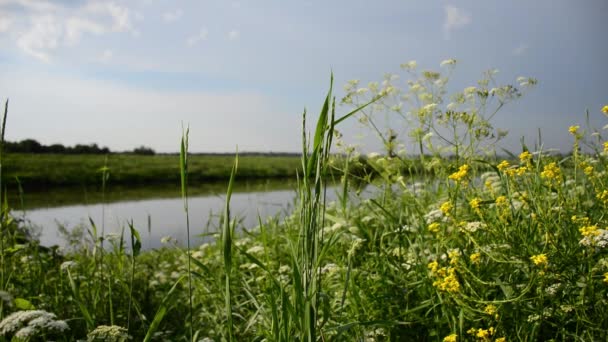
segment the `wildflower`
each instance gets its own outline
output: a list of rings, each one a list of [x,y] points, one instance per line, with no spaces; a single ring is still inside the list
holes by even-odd
[[[449,251],[448,252],[448,257],[450,260],[450,264],[452,265],[456,265],[461,254],[459,250],[457,249],[453,249]]]
[[[605,274],[604,272],[604,277],[603,282],[607,283],[608,285],[608,272],[606,272]]]
[[[596,225],[589,225],[579,228],[579,232],[585,237],[594,236],[598,236],[600,232],[599,233],[598,226]]]
[[[522,163],[526,163],[530,162],[532,158],[532,154],[528,151],[523,151],[519,156],[520,162]]]
[[[495,315],[497,312],[497,307],[491,304],[489,305],[487,305],[484,310],[485,313],[491,316]]]
[[[552,162],[551,164],[545,165],[543,170],[540,175],[541,177],[546,179],[550,181],[553,180],[560,182],[561,178],[561,171],[556,162]]]
[[[498,338],[494,341],[497,342],[506,342],[506,338],[505,337],[501,337],[499,338]]]
[[[259,245],[257,245],[250,248],[246,251],[249,254],[259,254],[263,252],[264,252],[264,247]]]
[[[456,342],[457,340],[457,334],[451,334],[447,336],[443,339],[443,342]]]
[[[479,253],[475,253],[471,254],[469,258],[470,258],[471,263],[476,265],[480,263],[481,259],[481,254]]]
[[[481,200],[478,198],[476,197],[469,201],[469,205],[472,207],[470,208],[476,211],[476,212],[479,211],[479,205],[481,204]]]
[[[456,64],[456,60],[454,59],[449,59],[445,60],[440,63],[440,67],[441,67],[448,65],[452,65]]]
[[[608,153],[608,141],[607,141],[603,143],[603,152]]]
[[[469,167],[467,164],[463,164],[459,169],[457,172],[452,173],[449,177],[449,179],[453,180],[458,183],[459,182],[463,180],[467,175],[468,173]]]
[[[498,171],[503,171],[508,168],[509,168],[510,165],[508,161],[504,160],[498,164],[497,167],[500,170]]]
[[[548,261],[546,254],[540,254],[530,257],[530,259],[536,266],[543,266],[547,265]]]
[[[439,290],[454,293],[458,292],[460,289],[460,285],[458,280],[456,276],[455,269],[453,268],[447,268],[447,275],[443,275],[440,269],[436,274],[443,279],[439,279],[433,283],[433,286],[437,287]]]
[[[508,201],[507,197],[500,195],[502,196],[498,196],[495,201],[496,205],[501,207],[504,206],[508,205]]]
[[[102,325],[97,327],[87,335],[87,341],[127,341],[130,337],[126,329],[122,327],[114,325],[109,326],[105,325]]]
[[[453,205],[448,201],[446,202],[444,202],[440,207],[441,212],[445,215],[449,215],[450,211],[453,209]]]
[[[440,224],[436,222],[434,222],[428,225],[429,232],[430,230],[432,233],[436,233],[438,232],[440,228]]]
[[[439,268],[439,264],[436,260],[431,262],[427,265],[432,274],[437,273],[437,271]]]
[[[608,205],[608,190],[603,190],[602,192],[597,194],[596,197],[599,200],[605,205]]]
[[[66,271],[69,269],[76,267],[77,263],[74,261],[64,261],[60,266],[60,270],[62,271]]]
[[[580,127],[581,126],[575,125],[577,126],[570,126],[568,130],[570,134],[571,134],[576,137],[578,137],[578,131]]]
[[[480,339],[489,339],[491,335],[491,328],[489,329],[478,329],[478,330],[475,336]]]
[[[607,114],[608,116],[608,105],[605,105],[602,109],[601,111],[605,114]]]
[[[476,232],[478,230],[486,228],[486,227],[485,223],[477,221],[472,221],[474,222],[467,222],[460,227],[461,231],[464,231],[472,233]]]

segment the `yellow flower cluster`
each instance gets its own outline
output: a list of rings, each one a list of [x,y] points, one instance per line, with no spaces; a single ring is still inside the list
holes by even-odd
[[[476,214],[481,215],[480,205],[481,203],[481,199],[477,198],[474,198],[469,201],[469,204],[471,208]]]
[[[603,281],[608,284],[608,272],[606,272],[605,274],[604,272],[604,277]]]
[[[484,341],[490,341],[492,336],[496,333],[495,328],[491,327],[487,328],[489,329],[483,329],[479,328],[479,329],[472,328],[467,331],[467,333],[478,338],[479,340]]]
[[[570,134],[575,135],[573,136],[578,137],[578,131],[580,127],[581,126],[575,125],[577,126],[570,126],[568,130]]]
[[[537,266],[546,266],[548,262],[548,258],[547,258],[546,254],[539,254],[531,257],[530,258],[531,261]]]
[[[441,212],[445,215],[448,216],[450,215],[450,212],[453,208],[453,206],[451,202],[447,201],[448,202],[444,202],[440,207]]]
[[[451,334],[447,336],[443,339],[443,342],[456,342],[457,340],[457,334]]]
[[[500,207],[504,207],[508,205],[508,201],[507,197],[500,195],[502,196],[498,196],[495,201],[496,205]]]
[[[596,196],[598,200],[602,202],[604,205],[608,206],[608,190],[603,190],[602,192],[597,194]]]
[[[429,268],[433,276],[439,278],[432,284],[441,291],[452,293],[457,293],[460,289],[460,284],[456,275],[456,269],[451,267],[439,267],[439,263],[437,261],[433,261],[426,266]]]
[[[532,154],[528,151],[523,151],[519,156],[520,162],[523,163],[529,163],[532,159]]]
[[[602,111],[604,114],[608,114],[608,105],[605,105],[602,109]]]
[[[579,232],[585,237],[590,237],[599,236],[600,234],[600,232],[597,225],[587,225],[580,228],[579,227]]]
[[[434,222],[428,225],[428,230],[432,232],[432,233],[436,233],[439,232],[440,226],[440,224],[436,222]]]
[[[554,181],[558,183],[561,181],[561,169],[558,167],[556,162],[552,162],[551,164],[545,165],[543,170],[540,175],[542,179],[543,178],[549,181]]]
[[[471,257],[469,257],[472,264],[479,264],[481,260],[481,254],[479,253],[474,253],[469,256]]]
[[[608,153],[608,141],[607,141],[603,143],[603,151],[607,153]]]
[[[463,181],[466,177],[468,173],[469,167],[467,164],[463,164],[463,165],[459,167],[459,170],[451,174],[448,178],[458,183],[459,182]]]
[[[509,168],[510,164],[505,160],[502,161],[502,162],[497,165],[497,167],[499,171],[503,171]]]

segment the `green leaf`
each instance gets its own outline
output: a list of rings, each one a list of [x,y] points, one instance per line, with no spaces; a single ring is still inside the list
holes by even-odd
[[[14,301],[15,307],[20,310],[34,310],[36,309],[34,305],[32,303],[25,299],[21,298],[16,298]]]
[[[139,232],[135,229],[133,225],[133,221],[132,221],[128,223],[130,229],[131,235],[131,245],[134,257],[139,255],[142,247],[141,240]]]

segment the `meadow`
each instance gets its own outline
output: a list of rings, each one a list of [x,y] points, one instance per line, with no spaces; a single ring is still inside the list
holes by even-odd
[[[510,158],[500,158],[495,150],[502,133],[491,125],[491,119],[502,107],[522,96],[525,89],[536,84],[535,79],[519,78],[514,85],[495,86],[490,71],[475,85],[448,97],[444,88],[448,80],[441,72],[418,71],[412,61],[401,66],[414,78],[401,90],[391,75],[364,87],[354,80],[346,85],[346,96],[339,102],[334,99],[331,86],[310,136],[304,133],[298,176],[298,203],[291,216],[260,218],[257,228],[244,230],[230,211],[230,197],[235,177],[246,169],[243,156],[231,158],[224,214],[217,224],[213,242],[179,249],[167,238],[165,248],[142,252],[137,227],[127,226],[125,237],[104,236],[102,228],[91,222],[86,242],[67,249],[41,247],[27,235],[27,227],[11,216],[7,205],[3,206],[0,287],[0,341],[129,341],[545,341],[592,341],[608,339],[608,146],[602,129],[574,126],[563,132],[572,142],[572,152],[565,158],[544,151],[542,144],[532,147],[524,145]],[[371,128],[382,141],[385,150],[365,156],[365,163],[374,170],[374,178],[348,172],[363,158],[356,148],[343,142],[339,130],[344,120],[357,120]],[[176,164],[189,234],[197,230],[188,223],[188,183],[195,178],[196,160],[188,154],[188,131],[182,135],[180,159]],[[410,129],[414,151],[405,151],[392,130],[378,129],[379,112],[401,116]],[[341,176],[338,200],[329,203],[324,199],[328,171]],[[372,182],[378,190],[373,198],[361,199],[349,187],[352,182]],[[419,166],[416,179],[404,172],[414,163]],[[342,116],[335,114],[338,104],[353,110]],[[452,68],[456,61],[446,60],[441,67]],[[341,162],[333,161],[337,149]]]

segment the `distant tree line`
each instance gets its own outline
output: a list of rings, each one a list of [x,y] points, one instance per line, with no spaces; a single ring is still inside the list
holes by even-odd
[[[77,144],[73,146],[65,146],[61,144],[44,145],[33,139],[25,139],[18,142],[5,141],[3,148],[5,152],[12,153],[23,153],[74,154],[107,154],[114,153],[107,147],[99,147],[96,143],[88,144]],[[125,153],[130,153],[144,155],[154,155],[155,151],[151,148],[144,146],[140,146],[131,151]]]

